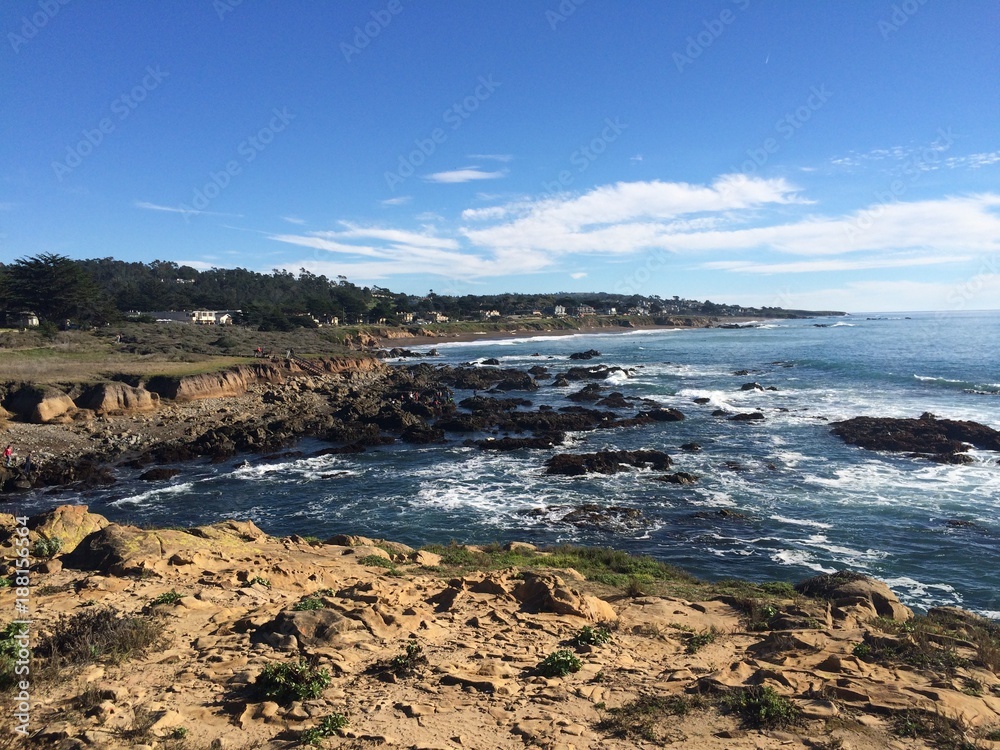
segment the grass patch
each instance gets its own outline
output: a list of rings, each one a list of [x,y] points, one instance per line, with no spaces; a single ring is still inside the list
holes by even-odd
[[[276,662],[266,665],[255,681],[256,690],[262,697],[281,703],[289,703],[296,700],[300,701],[318,698],[329,685],[331,680],[330,674],[326,669],[314,667],[303,658],[295,662]]]
[[[550,654],[537,665],[537,672],[544,677],[563,677],[576,672],[582,668],[582,661],[571,651],[565,649],[561,649]]]
[[[151,600],[150,604],[151,606],[162,605],[173,605],[180,601],[184,595],[174,590],[170,590],[159,595]]]
[[[370,567],[377,567],[385,569],[394,575],[399,575],[399,571],[395,564],[390,560],[377,555],[369,555],[359,558],[357,562],[362,565]]]
[[[718,636],[718,631],[713,628],[699,633],[693,633],[687,636],[685,640],[685,652],[692,655],[696,653],[705,646],[710,644],[716,640]]]
[[[36,649],[36,655],[44,661],[46,673],[53,675],[60,669],[70,666],[83,666],[98,662],[118,664],[139,656],[162,642],[164,626],[160,620],[146,615],[124,615],[112,607],[101,607],[88,609],[56,622],[51,633],[42,639]]]
[[[900,713],[893,718],[892,731],[901,738],[922,739],[934,747],[946,750],[976,750],[976,745],[965,738],[965,729],[961,723],[940,714],[913,710]]]
[[[247,581],[247,585],[251,586],[255,584],[258,584],[268,589],[272,588],[271,587],[271,583],[268,579],[261,576],[255,576]]]
[[[684,716],[692,710],[703,706],[703,699],[698,696],[662,696],[644,695],[620,707],[609,709],[604,717],[596,725],[597,729],[612,736],[624,739],[639,739],[651,742],[661,742],[663,738],[659,730],[661,724],[669,718]]]
[[[854,648],[855,655],[865,660],[887,664],[905,664],[918,668],[938,671],[953,675],[958,668],[976,665],[1000,675],[1000,623],[963,611],[946,608],[934,608],[925,615],[919,615],[905,622],[880,617],[870,623],[871,629],[892,636],[887,638],[870,631],[865,636],[865,640]]]
[[[796,723],[799,719],[799,709],[789,700],[781,696],[771,688],[766,686],[749,686],[730,691],[723,695],[721,702],[723,709],[739,715],[745,726],[752,728],[771,729],[785,727]]]
[[[307,730],[303,731],[299,738],[303,745],[319,746],[325,738],[335,736],[338,730],[347,726],[349,722],[346,715],[339,713],[333,713],[324,718],[318,726]]]

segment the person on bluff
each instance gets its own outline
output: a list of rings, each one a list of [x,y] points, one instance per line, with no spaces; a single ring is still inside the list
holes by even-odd
[[[5,462],[5,466],[9,468],[12,464],[13,456],[13,449],[11,444],[8,444],[6,448],[3,453],[3,457]]]

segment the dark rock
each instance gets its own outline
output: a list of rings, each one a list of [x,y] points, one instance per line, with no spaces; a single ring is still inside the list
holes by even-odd
[[[570,382],[566,377],[562,376],[557,376],[551,385],[555,387],[566,387],[570,386]]]
[[[617,530],[641,528],[648,525],[648,521],[642,512],[638,509],[619,506],[602,506],[595,504],[585,504],[574,509],[560,519],[561,522],[584,528],[593,528],[611,531]]]
[[[684,414],[677,409],[669,408],[657,408],[655,409],[639,412],[638,417],[645,417],[658,422],[666,422],[681,421],[685,419]]]
[[[758,383],[756,382],[744,383],[740,388],[741,391],[746,391],[755,390],[762,391],[765,389]]]
[[[569,358],[571,360],[589,360],[602,355],[598,350],[591,349],[584,352],[580,352],[571,354]]]
[[[620,392],[613,392],[599,401],[595,405],[607,408],[626,408],[630,406],[629,400]]]
[[[984,450],[1000,451],[1000,432],[980,423],[936,418],[933,414],[925,413],[919,419],[903,418],[858,417],[834,423],[832,432],[846,442],[866,449],[905,452],[928,457],[936,461],[950,463],[967,463],[971,461],[970,457],[962,455],[968,448],[967,443]]]
[[[735,376],[746,376],[750,374],[750,370],[743,369],[741,370],[734,371],[731,373]]]
[[[696,404],[702,405],[710,403],[710,398],[706,397],[697,397],[692,400]]]
[[[481,364],[486,365],[498,366],[501,364],[499,360],[495,358],[488,358],[483,360]]]
[[[721,509],[716,511],[700,511],[692,514],[692,518],[708,520],[748,520],[749,517],[745,514],[727,509]]]
[[[661,470],[668,469],[672,463],[668,455],[659,451],[649,450],[638,450],[636,451],[604,451],[587,454],[560,454],[549,459],[546,463],[546,473],[552,475],[578,476],[591,473],[614,474],[624,470],[628,466]]]
[[[683,485],[688,485],[696,483],[700,477],[686,472],[677,472],[675,473],[662,475],[653,477],[654,480],[662,482]]]
[[[137,478],[142,481],[160,481],[167,480],[181,473],[179,469],[157,468],[147,470]]]
[[[578,391],[567,396],[567,399],[578,402],[597,402],[601,397],[601,392],[604,388],[597,384],[588,384]]]
[[[711,415],[715,417],[724,417],[729,415],[729,411],[719,408],[721,409],[716,409],[711,412]]]
[[[480,449],[504,452],[525,449],[548,449],[563,444],[566,434],[557,432],[541,436],[526,438],[516,438],[508,437],[478,441],[475,443]]]
[[[402,433],[400,437],[404,442],[415,444],[426,444],[442,442],[445,438],[444,430],[440,428],[423,425],[407,427]]]
[[[548,374],[548,368],[539,365],[535,365],[528,369],[528,373],[537,378]]]
[[[680,449],[691,452],[697,452],[702,450],[702,446],[696,442],[691,442],[680,445]]]
[[[729,421],[743,422],[752,421],[760,421],[765,419],[764,413],[759,412],[753,412],[749,413],[739,413],[729,417]]]

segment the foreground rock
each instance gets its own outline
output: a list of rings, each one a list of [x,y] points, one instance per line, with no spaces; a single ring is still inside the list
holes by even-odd
[[[635,451],[606,451],[584,454],[563,454],[552,457],[546,463],[546,474],[577,476],[589,473],[614,474],[623,471],[628,467],[645,468],[664,470],[671,466],[670,456],[662,452],[651,450],[639,450]]]
[[[985,450],[1000,451],[1000,432],[980,423],[936,418],[933,414],[925,413],[918,419],[904,418],[857,417],[832,424],[832,432],[848,443],[867,449],[910,453],[940,462],[951,463],[968,463],[974,459],[964,454],[972,446]]]
[[[32,612],[35,645],[69,619],[108,611],[113,621],[149,623],[163,629],[154,646],[118,658],[88,659],[45,677],[41,650],[35,652],[31,725],[37,747],[55,748],[201,747],[229,748],[297,746],[328,717],[340,713],[348,723],[322,746],[409,748],[626,748],[672,746],[698,750],[730,748],[931,748],[931,735],[898,735],[899,727],[935,726],[955,732],[953,745],[979,743],[1000,725],[1000,667],[977,643],[998,626],[959,609],[934,610],[935,640],[917,640],[909,631],[920,626],[884,585],[853,573],[823,576],[801,583],[802,594],[773,597],[766,606],[728,595],[700,600],[642,593],[647,584],[636,578],[628,594],[571,571],[543,567],[552,556],[527,544],[506,545],[532,565],[478,573],[447,568],[441,555],[379,540],[337,534],[325,542],[269,537],[251,523],[231,521],[184,530],[152,530],[112,524],[81,506],[61,508],[30,520],[30,539],[80,540],[73,551],[33,569]],[[758,731],[717,705],[717,696],[766,689],[801,717],[798,724]],[[262,694],[263,672],[301,664],[321,670],[314,695],[302,700]],[[579,662],[579,671],[544,677],[538,666],[549,656],[567,649]],[[0,553],[12,564],[14,517],[0,516]],[[652,709],[635,714],[644,724],[605,723],[639,698]],[[925,659],[918,668],[892,660],[924,654],[949,654],[947,664]],[[14,589],[0,589],[0,611],[13,612]],[[609,630],[606,644],[580,639],[598,627]],[[449,556],[475,558],[478,549],[458,547]],[[681,590],[697,596],[695,582],[680,576]]]

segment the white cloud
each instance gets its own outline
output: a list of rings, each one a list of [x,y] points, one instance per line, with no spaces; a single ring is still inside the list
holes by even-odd
[[[142,201],[134,201],[134,206],[141,209],[172,213],[178,213],[188,215],[206,215],[228,217],[242,218],[243,214],[237,214],[199,210],[177,206],[169,206]]]
[[[589,275],[585,272],[575,272],[570,274],[570,277],[574,279],[581,279],[586,277]]]
[[[307,224],[305,220],[298,217],[292,216],[283,216],[282,219],[287,222],[297,225],[302,225]]]
[[[502,170],[490,172],[484,171],[477,167],[467,167],[460,169],[435,173],[426,176],[425,179],[431,182],[440,183],[453,184],[481,180],[497,179],[506,176],[508,170]]]
[[[392,206],[403,205],[408,203],[412,200],[412,196],[407,195],[387,199],[380,201],[381,205],[386,206]]]
[[[972,154],[959,157],[952,157],[945,160],[945,166],[952,168],[964,168],[977,169],[986,166],[991,166],[1000,162],[1000,150],[991,152]]]

